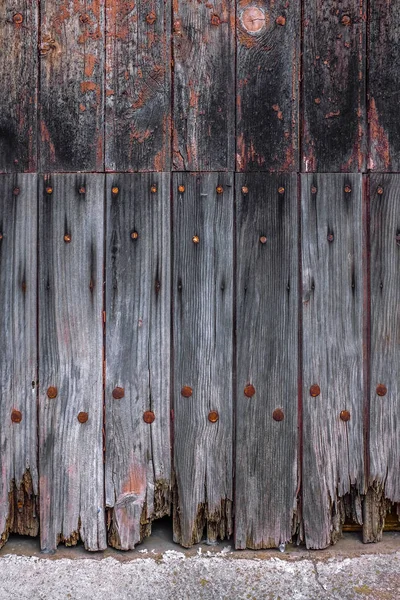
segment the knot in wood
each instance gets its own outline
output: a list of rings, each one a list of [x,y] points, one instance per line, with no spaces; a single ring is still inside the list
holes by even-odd
[[[267,22],[267,18],[265,13],[262,9],[252,6],[245,9],[242,13],[240,19],[241,23],[243,27],[248,33],[253,34],[257,34],[266,26]]]

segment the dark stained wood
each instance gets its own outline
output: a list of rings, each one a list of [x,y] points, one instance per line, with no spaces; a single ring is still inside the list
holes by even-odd
[[[0,547],[6,542],[11,532],[34,536],[38,534],[39,520],[37,512],[38,494],[36,397],[37,393],[37,319],[36,314],[37,292],[37,179],[36,175],[0,175],[0,333],[2,341],[0,347],[0,500]]]
[[[194,0],[175,0],[173,6],[173,55],[174,73],[173,96],[173,168],[178,171],[203,170],[207,171],[228,170],[234,168],[235,102],[234,98],[235,58],[235,40],[234,36],[235,18],[234,4],[228,0],[218,0],[214,3],[198,2]]]
[[[130,549],[151,532],[151,521],[170,513],[170,318],[171,314],[170,247],[170,175],[166,173],[111,175],[107,176],[106,338],[106,504],[109,509],[109,544],[120,549]],[[151,424],[144,421],[153,417],[145,411],[154,412],[155,419]],[[114,196],[111,191],[116,186],[120,191]]]
[[[23,172],[36,171],[37,87],[38,0],[8,0],[0,3],[0,37],[2,49],[0,55],[0,103],[1,107],[0,116],[0,172],[11,172],[16,171]]]
[[[41,178],[39,192],[39,237],[40,259],[39,284],[39,378],[40,382],[39,413],[40,506],[41,548],[52,552],[60,541],[70,545],[81,539],[88,550],[98,550],[106,548],[104,497],[103,446],[102,434],[103,418],[102,348],[103,344],[103,310],[104,176],[100,174],[59,174]],[[51,194],[45,192],[49,187],[53,190]]]
[[[174,427],[174,462],[175,478],[174,501],[174,540],[187,547],[201,540],[205,527],[207,538],[210,542],[230,536],[232,530],[232,434],[233,414],[232,391],[233,231],[233,174],[216,173],[202,174],[177,174],[173,175],[174,234],[173,271]],[[220,185],[223,193],[218,194],[216,190]],[[184,186],[184,192],[179,192],[179,186]]]
[[[400,120],[398,107],[400,78],[400,0],[369,0],[369,48],[368,59],[369,63],[368,94],[368,102],[369,140],[370,141],[368,168],[378,172],[400,171]]]
[[[88,3],[81,0],[41,0],[40,5],[41,31],[40,36],[40,101],[39,146],[41,171],[88,171],[103,170],[104,163],[103,152],[103,117],[104,49],[104,11],[103,0],[92,0]]]
[[[400,503],[400,444],[398,428],[400,416],[399,396],[400,390],[399,378],[400,374],[400,316],[399,312],[400,300],[400,196],[399,191],[400,175],[373,174],[370,179],[371,306],[371,364],[369,454],[370,471],[369,478],[368,517],[364,529],[364,541],[376,541],[381,538],[386,512],[391,503]]]
[[[240,171],[298,171],[298,120],[300,57],[300,2],[289,3],[284,0],[269,3],[265,0],[237,0],[237,151],[236,168]]]
[[[235,548],[259,548],[276,547],[290,540],[297,524],[297,502],[296,493],[298,482],[297,465],[298,443],[298,211],[296,175],[238,174],[236,179],[237,201],[237,389],[235,485]]]
[[[363,270],[362,175],[312,174],[302,176],[302,284],[303,326],[302,330],[303,392],[303,415],[302,508],[305,541],[308,548],[323,548],[335,541],[340,535],[346,512],[350,512],[353,520],[362,524],[360,493],[364,490],[363,395]],[[310,394],[310,388],[317,385],[320,389],[320,395],[313,388]],[[348,416],[343,411],[350,412],[350,420],[345,420]]]
[[[302,97],[304,112],[302,119],[303,135],[302,160],[302,170],[308,172],[361,172],[365,170],[367,142],[366,125],[365,89],[366,85],[366,0],[350,0],[344,4],[341,0],[304,0],[303,70]]]
[[[169,1],[159,0],[139,0],[135,4],[130,0],[106,0],[106,139],[105,143],[106,161],[106,170],[117,171],[160,171],[168,169],[170,165],[170,81],[171,77],[170,24],[171,5]]]

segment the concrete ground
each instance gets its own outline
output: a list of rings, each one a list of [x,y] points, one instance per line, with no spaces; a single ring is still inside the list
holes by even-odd
[[[187,551],[172,543],[169,522],[155,524],[152,537],[134,551],[125,553],[109,549],[102,553],[89,554],[80,546],[73,548],[61,548],[52,556],[41,554],[37,540],[13,537],[0,552],[0,599],[37,600],[58,599],[89,600],[131,599],[146,600],[216,599],[227,600],[286,600],[337,599],[400,600],[400,532],[385,533],[383,541],[379,544],[363,545],[358,533],[346,533],[336,546],[323,551],[308,551],[301,547],[287,546],[284,551],[233,551],[227,542],[212,546],[201,544]]]

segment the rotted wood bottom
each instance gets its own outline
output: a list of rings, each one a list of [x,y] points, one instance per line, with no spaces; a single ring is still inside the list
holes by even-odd
[[[14,533],[27,536],[36,537],[39,533],[38,497],[34,492],[34,488],[31,474],[29,470],[26,470],[19,485],[16,484],[14,480],[11,483],[11,488],[9,492],[9,513],[7,518],[5,530],[2,533],[0,539],[0,549],[6,543],[10,534]]]

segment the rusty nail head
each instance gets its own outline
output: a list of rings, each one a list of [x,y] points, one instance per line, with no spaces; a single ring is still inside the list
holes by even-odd
[[[211,24],[215,26],[221,25],[220,24],[220,19],[218,15],[214,14],[213,14],[211,18]]]
[[[186,398],[191,397],[193,392],[192,388],[189,386],[183,386],[181,390],[181,395]]]
[[[78,193],[82,195],[84,195],[86,192],[86,188],[84,186],[80,186],[78,190]]]
[[[217,195],[218,194],[222,194],[223,192],[223,187],[220,185],[219,184],[216,188]]]
[[[317,192],[317,188],[314,186],[311,187],[311,192],[312,194],[316,194]]]
[[[150,187],[151,193],[156,193],[157,191],[157,186],[154,184],[152,184],[151,189]]]
[[[137,240],[138,238],[138,232],[134,231],[131,234],[132,241],[133,240]]]
[[[249,190],[248,191],[248,187],[247,186],[243,186],[242,189],[242,194],[247,195]]]
[[[286,18],[283,16],[279,16],[278,18],[277,16],[276,22],[278,25],[283,26],[286,24]]]
[[[281,185],[278,189],[278,193],[282,195],[283,193],[284,195],[285,190],[286,189],[282,186]]]
[[[208,416],[208,420],[212,423],[213,423],[217,422],[219,418],[219,414],[218,411],[214,410],[213,410],[209,412]]]
[[[53,386],[50,386],[47,391],[47,394],[48,398],[53,399],[54,399],[57,397],[58,393],[57,387]]]
[[[351,21],[350,17],[348,15],[344,15],[341,20],[342,24],[345,25],[350,25]]]
[[[312,384],[310,388],[310,394],[312,397],[316,397],[320,395],[320,389],[319,385],[315,384]]]
[[[13,195],[16,196],[20,194],[20,188],[16,187],[13,190]]]
[[[16,13],[13,17],[13,19],[14,23],[18,25],[22,24],[23,20],[23,15],[20,13]]]
[[[151,25],[155,23],[156,19],[156,15],[154,11],[151,11],[146,17],[146,22]]]
[[[180,185],[178,186],[178,190],[180,193],[184,193],[185,189],[185,186],[184,185]]]
[[[86,412],[79,412],[78,417],[77,417],[79,422],[82,423],[86,423],[88,420],[88,413]]]
[[[51,186],[47,186],[45,191],[46,191],[47,194],[50,195],[53,193],[53,188]]]
[[[22,414],[19,410],[13,409],[11,413],[11,418],[12,422],[19,423],[22,421]]]
[[[68,234],[68,233],[64,235],[64,242],[66,243],[70,243],[71,241],[71,234]]]
[[[315,104],[319,105],[321,103],[321,99],[318,97],[314,99]]]
[[[334,238],[334,235],[331,233],[327,235],[327,239],[329,242],[333,242]]]
[[[349,421],[350,419],[350,412],[347,410],[342,410],[340,413],[340,419],[345,422]]]
[[[79,19],[81,23],[85,24],[89,22],[89,20],[90,20],[88,15],[87,14],[84,14],[80,15]]]
[[[244,395],[249,398],[255,395],[256,391],[253,385],[251,383],[244,388]]]
[[[279,422],[284,420],[284,414],[282,409],[279,408],[274,410],[272,416],[274,420]]]
[[[115,387],[112,393],[113,398],[119,400],[117,399],[122,399],[124,396],[125,395],[124,388],[120,387]]]
[[[382,195],[384,191],[382,186],[378,186],[377,191],[378,194],[381,195]]]
[[[259,240],[261,244],[265,244],[267,241],[267,240],[266,236],[260,236]]]
[[[143,418],[144,422],[150,424],[154,422],[155,418],[154,412],[150,411],[145,411],[143,415]]]
[[[117,186],[113,186],[111,191],[113,196],[114,196],[118,195],[119,191],[119,188]]]
[[[192,237],[192,241],[194,244],[198,244],[200,240],[199,238],[200,237],[196,235]]]
[[[351,191],[351,186],[347,184],[348,185],[345,185],[344,189],[345,193],[350,193]]]
[[[377,395],[380,396],[385,396],[387,392],[387,387],[383,384],[378,384],[376,390]]]

